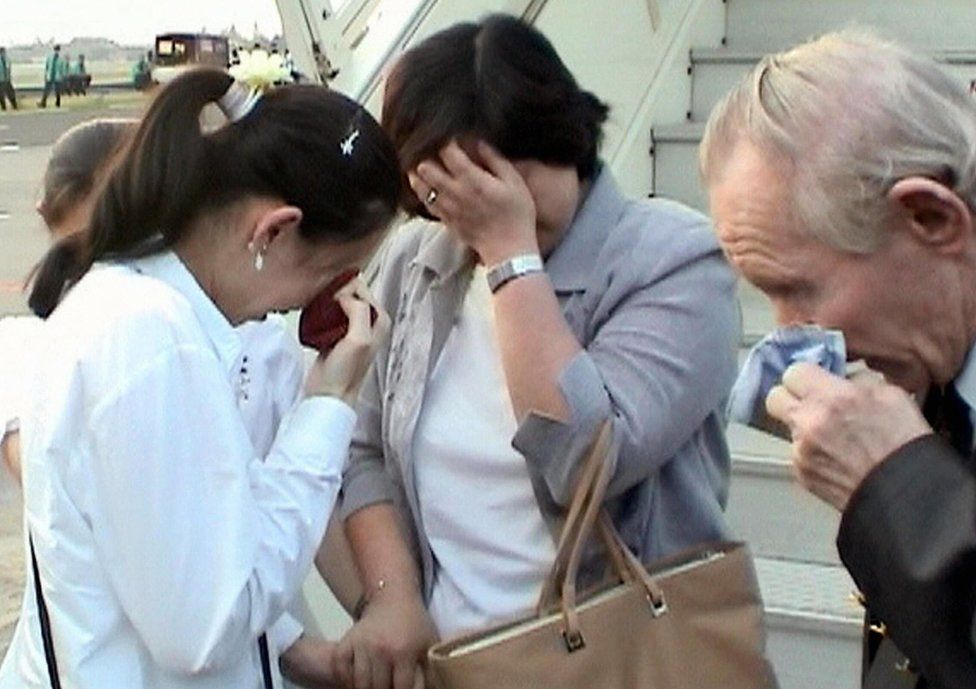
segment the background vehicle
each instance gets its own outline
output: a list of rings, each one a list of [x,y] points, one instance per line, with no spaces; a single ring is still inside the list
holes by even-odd
[[[197,66],[209,66],[225,69],[229,66],[229,53],[228,38],[219,35],[182,33],[168,33],[157,36],[155,42],[155,53],[151,69],[151,74],[154,81],[161,83],[166,83],[187,69]]]

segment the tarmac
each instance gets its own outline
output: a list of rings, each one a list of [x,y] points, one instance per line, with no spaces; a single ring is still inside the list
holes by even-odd
[[[49,245],[46,228],[34,208],[39,197],[44,170],[51,146],[59,135],[75,124],[97,117],[136,117],[140,113],[130,105],[122,108],[112,107],[101,109],[50,109],[18,113],[0,113],[0,316],[27,314],[26,299],[19,286]],[[0,533],[0,658],[4,657],[19,614],[25,575],[22,533],[22,507],[19,490],[0,466]]]

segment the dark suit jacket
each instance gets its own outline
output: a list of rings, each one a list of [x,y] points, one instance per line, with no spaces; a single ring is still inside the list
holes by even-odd
[[[866,598],[870,611],[885,622],[890,637],[934,689],[976,689],[976,624],[976,480],[971,463],[956,453],[940,438],[932,434],[915,440],[895,452],[872,472],[853,495],[843,516],[837,542],[841,559]]]

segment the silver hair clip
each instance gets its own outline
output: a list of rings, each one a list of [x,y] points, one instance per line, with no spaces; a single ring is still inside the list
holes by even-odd
[[[234,80],[223,96],[218,101],[218,106],[230,122],[239,122],[251,112],[261,98],[261,92],[255,89],[248,88],[244,83]]]
[[[353,153],[356,140],[359,136],[360,132],[358,128],[351,132],[347,138],[340,142],[340,150],[343,155],[350,157]]]

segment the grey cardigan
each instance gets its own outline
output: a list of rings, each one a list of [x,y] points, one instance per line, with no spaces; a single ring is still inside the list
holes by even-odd
[[[735,375],[739,328],[733,276],[718,247],[707,219],[684,206],[663,200],[635,201],[623,197],[609,172],[600,171],[561,244],[548,257],[545,268],[570,327],[584,348],[564,369],[558,381],[573,416],[565,423],[531,413],[522,421],[511,443],[525,457],[542,515],[556,537],[563,507],[572,495],[574,472],[601,421],[611,417],[614,430],[613,475],[607,504],[622,535],[639,556],[648,561],[703,541],[725,538],[724,511],[731,463],[724,435],[724,403]],[[425,386],[462,305],[473,271],[473,254],[440,225],[417,220],[392,235],[378,258],[374,292],[393,320],[392,333],[363,384],[357,409],[359,418],[343,483],[342,512],[344,518],[373,503],[394,502],[402,511],[429,599],[435,575],[435,558],[424,535],[414,478],[413,436],[425,394]],[[596,562],[583,569],[588,579],[596,575]],[[489,486],[491,477],[470,477]]]

